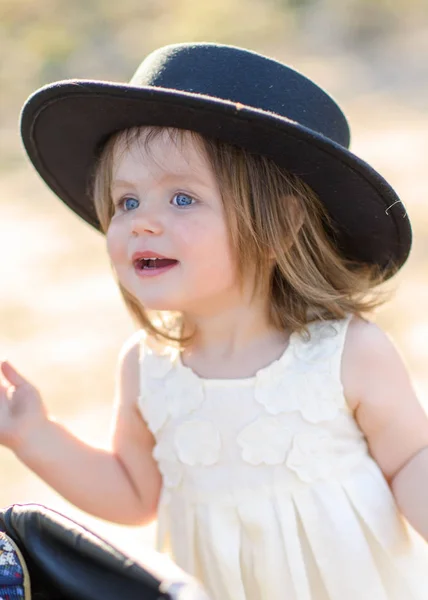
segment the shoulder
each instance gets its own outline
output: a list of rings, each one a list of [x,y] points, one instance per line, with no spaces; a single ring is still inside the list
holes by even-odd
[[[170,365],[173,354],[170,347],[163,344],[147,334],[144,330],[138,330],[127,339],[120,350],[118,361],[118,380],[123,382],[135,389],[139,388],[142,380],[147,374],[159,369],[158,363],[159,359],[167,358]]]
[[[141,349],[145,340],[145,332],[141,331],[137,331],[128,338],[122,346],[119,353],[118,362],[117,385],[119,389],[120,395],[128,398],[137,397],[139,392],[140,363]]]
[[[385,352],[397,352],[397,351],[390,335],[375,323],[355,315],[353,315],[349,322],[345,345],[345,349],[348,353],[352,353],[354,358],[365,358],[368,350],[373,355],[383,356]]]
[[[157,342],[143,330],[138,330],[131,335],[124,343],[119,353],[118,362],[120,372],[124,370],[139,370],[139,369],[144,357],[148,354],[162,354],[161,350],[162,346]]]
[[[405,362],[390,336],[375,324],[362,320],[354,320],[350,325],[343,357],[343,379],[345,395],[354,414],[357,423],[367,440],[370,452],[388,480],[391,480],[403,465],[422,448],[428,446],[428,422],[427,415],[416,394]]]
[[[119,364],[134,362],[137,358],[137,363],[141,352],[141,348],[145,341],[146,335],[144,331],[140,330],[135,332],[128,338],[126,340],[122,346],[119,353]]]
[[[386,382],[386,378],[407,378],[407,370],[401,355],[391,336],[375,323],[357,316],[353,316],[349,323],[344,346],[342,364],[342,377],[347,398],[351,408],[356,409],[367,396],[369,386],[374,387]]]

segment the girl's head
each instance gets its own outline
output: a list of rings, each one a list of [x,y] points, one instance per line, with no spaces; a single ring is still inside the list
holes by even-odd
[[[216,44],[174,44],[157,50],[145,58],[129,83],[76,80],[46,86],[31,96],[23,108],[21,126],[24,145],[37,170],[58,196],[91,225],[107,232],[109,249],[126,302],[141,325],[156,335],[155,317],[168,317],[157,335],[174,338],[204,315],[252,303],[276,327],[297,330],[314,317],[341,317],[346,312],[364,312],[379,301],[369,297],[377,283],[392,276],[405,262],[411,249],[411,230],[405,209],[392,188],[376,171],[349,150],[350,133],[347,120],[337,103],[319,86],[289,66],[246,49]],[[153,251],[178,261],[171,270],[152,279],[138,277],[131,262],[134,251]]]
[[[311,189],[301,180],[265,157],[249,153],[242,148],[208,138],[188,130],[154,127],[127,129],[113,135],[105,145],[95,172],[93,194],[98,217],[107,238],[107,245],[125,302],[140,325],[153,335],[170,340],[178,338],[179,327],[186,318],[192,320],[250,303],[265,311],[267,320],[279,329],[300,330],[313,317],[343,317],[347,311],[365,312],[379,303],[379,296],[368,295],[382,279],[381,269],[346,260],[332,242],[334,228],[322,204]],[[177,260],[175,267],[156,277],[142,277],[133,260],[133,254],[147,250]]]

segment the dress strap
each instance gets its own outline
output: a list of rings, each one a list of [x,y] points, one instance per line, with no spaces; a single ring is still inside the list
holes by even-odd
[[[342,383],[341,371],[343,354],[346,338],[347,333],[349,325],[353,317],[353,314],[348,314],[344,319],[338,320],[335,323],[337,346],[336,345],[337,350],[333,358],[332,373],[339,382]]]
[[[309,325],[309,330],[313,344],[314,358],[317,359],[327,367],[333,381],[342,387],[341,369],[343,353],[349,324],[353,317],[353,313],[349,313],[342,319],[336,319],[314,322]]]
[[[345,407],[346,403],[344,393],[341,373],[342,359],[348,327],[353,315],[348,313],[343,319],[320,320],[309,323],[308,327],[310,338],[302,335],[299,339],[293,352],[297,360],[296,369],[302,375],[307,375],[307,381],[300,381],[300,385],[309,391],[309,387],[316,389],[318,395],[323,391],[336,398],[336,404]]]
[[[167,420],[170,412],[171,397],[175,397],[175,388],[171,381],[175,355],[172,348],[166,346],[162,346],[144,332],[140,341],[139,364],[139,389],[138,407],[151,432],[156,435],[163,426]]]

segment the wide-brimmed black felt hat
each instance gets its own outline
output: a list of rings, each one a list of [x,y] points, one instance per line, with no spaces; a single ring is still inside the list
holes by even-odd
[[[71,209],[96,228],[100,228],[89,191],[94,165],[104,143],[113,132],[134,126],[154,125],[192,130],[243,147],[251,152],[265,155],[299,176],[314,190],[326,207],[336,230],[334,240],[345,257],[361,262],[380,265],[391,275],[406,262],[411,246],[411,228],[404,206],[390,185],[370,166],[348,150],[350,137],[347,120],[335,101],[323,90],[303,75],[286,65],[251,51],[231,46],[208,43],[173,44],[156,50],[143,61],[129,83],[121,83],[91,80],[66,80],[44,86],[29,97],[22,111],[21,131],[25,148],[36,169],[48,185]]]

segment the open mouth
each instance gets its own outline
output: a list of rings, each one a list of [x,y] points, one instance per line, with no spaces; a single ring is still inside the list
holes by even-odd
[[[165,258],[142,258],[134,260],[134,267],[136,271],[140,274],[153,274],[162,272],[167,270],[178,264],[177,260]]]

